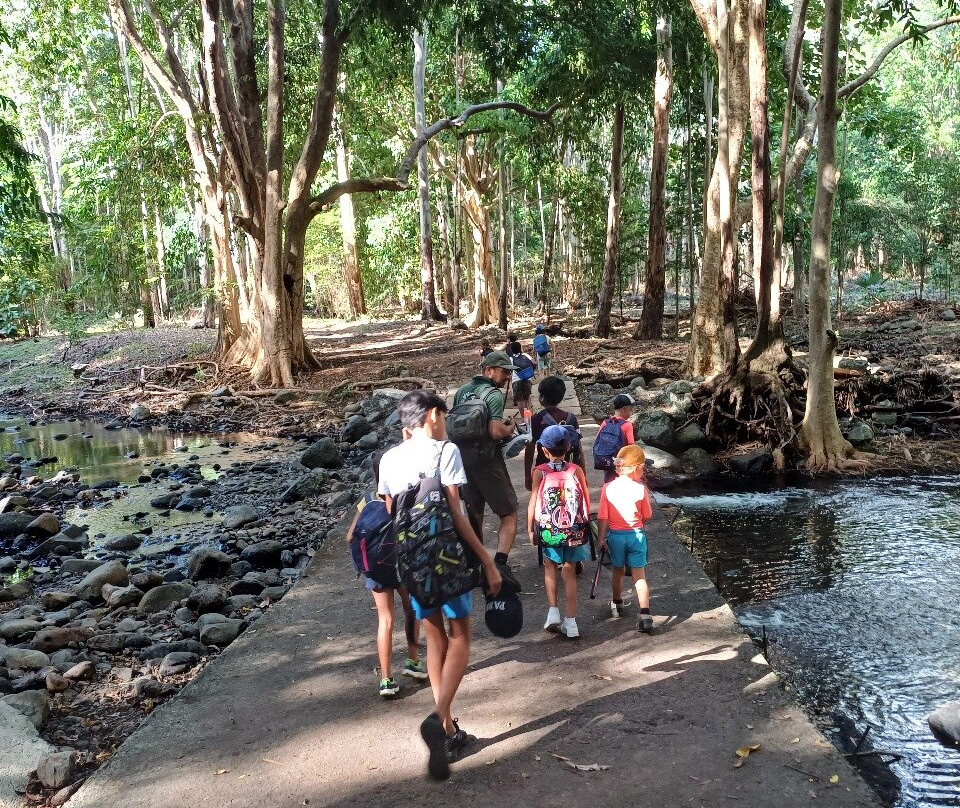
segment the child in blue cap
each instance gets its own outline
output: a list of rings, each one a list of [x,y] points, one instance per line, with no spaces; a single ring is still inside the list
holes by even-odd
[[[559,632],[571,639],[580,637],[576,621],[577,591],[576,565],[589,558],[589,488],[583,468],[563,459],[571,450],[569,431],[559,424],[545,428],[538,440],[547,461],[532,469],[531,494],[528,510],[528,528],[531,544],[539,545],[543,551],[545,588],[548,602],[548,612],[544,627],[546,631]],[[566,616],[561,619],[558,603],[558,569],[563,580]]]

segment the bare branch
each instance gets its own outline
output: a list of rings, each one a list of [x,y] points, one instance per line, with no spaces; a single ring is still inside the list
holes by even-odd
[[[925,34],[942,27],[954,24],[960,23],[960,15],[954,15],[939,20],[909,32],[904,33],[892,40],[885,46],[880,51],[871,63],[858,77],[845,85],[838,90],[838,97],[842,98],[851,94],[860,88],[873,78],[879,70],[886,58],[898,47],[913,38],[918,34]]]
[[[423,131],[421,135],[413,140],[401,162],[396,177],[358,178],[334,184],[310,200],[309,215],[312,217],[328,208],[343,195],[349,193],[391,191],[400,191],[409,189],[409,176],[421,150],[433,137],[446,130],[460,128],[473,116],[487,111],[505,109],[514,111],[525,116],[544,121],[550,120],[555,111],[560,107],[560,103],[555,103],[545,111],[535,110],[517,102],[507,101],[493,101],[467,107],[459,115],[440,119]]]

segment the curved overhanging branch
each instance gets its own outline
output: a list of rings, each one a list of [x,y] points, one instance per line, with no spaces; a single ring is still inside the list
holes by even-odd
[[[863,86],[874,77],[887,57],[898,47],[908,41],[942,27],[953,24],[960,23],[960,15],[953,15],[917,28],[898,36],[881,49],[873,60],[858,77],[839,88],[837,94],[839,99],[848,96]]]
[[[412,141],[394,177],[356,178],[333,184],[316,196],[312,197],[307,211],[311,218],[330,207],[342,196],[349,193],[392,191],[401,191],[409,189],[409,176],[421,150],[434,137],[447,129],[459,129],[474,115],[493,110],[510,110],[535,119],[546,121],[550,120],[555,112],[561,105],[557,102],[544,111],[533,109],[517,102],[509,101],[494,101],[468,106],[459,115],[442,118],[423,130],[421,134]]]

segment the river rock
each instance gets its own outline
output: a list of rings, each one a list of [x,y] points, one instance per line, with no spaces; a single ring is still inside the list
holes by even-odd
[[[267,568],[280,567],[280,558],[283,548],[282,544],[278,541],[274,540],[266,540],[257,542],[247,546],[241,553],[241,559],[245,560],[256,566]]]
[[[355,448],[366,451],[370,451],[377,448],[379,444],[379,438],[375,432],[370,432],[357,440],[354,444]]]
[[[325,437],[317,441],[305,450],[301,456],[300,463],[307,468],[311,469],[322,468],[340,468],[343,464],[343,459],[335,442],[331,438]]]
[[[869,360],[864,357],[845,357],[839,360],[838,365],[840,369],[852,370],[864,373],[868,372]]]
[[[17,566],[17,560],[10,556],[0,557],[0,573],[9,573],[14,571]]]
[[[767,450],[761,449],[752,452],[731,457],[728,462],[731,470],[742,475],[752,476],[769,473],[773,467],[773,455]]]
[[[102,597],[110,608],[116,608],[124,606],[130,606],[139,603],[144,594],[140,589],[135,586],[131,585],[124,587],[118,587],[106,585],[101,592]]]
[[[281,503],[288,504],[301,501],[322,494],[326,490],[327,482],[326,471],[322,469],[315,469],[292,483],[281,493]]]
[[[129,687],[137,697],[154,699],[162,697],[166,695],[174,689],[170,684],[162,683],[150,676],[143,676],[132,680],[129,684]]]
[[[143,660],[157,659],[164,657],[168,654],[178,652],[184,652],[202,656],[206,655],[207,651],[205,647],[197,641],[192,639],[156,643],[142,649],[138,654],[139,658]]]
[[[953,321],[957,319],[957,316],[955,312],[952,308],[948,308],[943,311],[941,315],[941,319],[945,321]]]
[[[5,513],[0,513],[0,538],[5,539],[13,538],[22,533],[26,532],[29,525],[33,523],[34,517],[29,514],[20,512],[9,512]]]
[[[215,397],[220,398],[225,397],[229,397],[233,395],[232,389],[228,386],[222,386],[215,389],[208,394],[211,397]]]
[[[37,765],[37,776],[44,787],[51,789],[60,789],[72,781],[75,775],[75,751],[62,751],[52,753],[42,758]]]
[[[148,419],[153,415],[149,407],[141,404],[135,404],[130,409],[130,418],[135,421],[140,421]]]
[[[8,669],[15,670],[39,670],[50,665],[50,659],[47,654],[37,650],[20,648],[8,648],[3,651],[4,664]]]
[[[49,590],[41,595],[41,604],[46,611],[52,611],[61,610],[77,600],[75,593],[68,591]]]
[[[853,445],[861,445],[869,443],[874,439],[874,432],[868,423],[859,419],[855,419],[851,423],[849,428],[846,433],[846,437]]]
[[[200,640],[206,645],[213,645],[222,648],[231,643],[239,634],[243,626],[243,621],[234,619],[227,619],[211,623],[205,626],[200,630]]]
[[[0,804],[6,808],[23,805],[22,796],[26,789],[30,773],[35,770],[38,762],[43,756],[54,751],[53,747],[39,737],[36,727],[17,709],[0,701],[0,750],[2,750],[2,762],[0,762]]]
[[[66,575],[87,574],[99,568],[103,563],[93,559],[71,558],[65,558],[60,568],[61,573]]]
[[[42,629],[35,634],[30,644],[33,649],[49,654],[68,647],[75,647],[80,643],[85,641],[93,634],[92,629],[76,627],[50,627]]]
[[[652,446],[668,451],[672,448],[674,441],[674,431],[671,418],[667,413],[659,410],[654,410],[637,418],[635,424],[637,441]]]
[[[224,612],[230,614],[235,612],[257,608],[262,600],[257,596],[246,594],[239,594],[233,595],[228,599]]]
[[[231,506],[224,510],[223,521],[223,527],[226,529],[235,529],[259,519],[260,515],[256,507],[249,504],[240,504],[242,505]]]
[[[162,509],[167,509],[172,507],[181,498],[181,494],[178,492],[170,492],[153,497],[150,501],[150,505],[155,508]]]
[[[708,452],[702,448],[698,447],[694,447],[685,451],[681,456],[681,461],[686,469],[698,475],[705,476],[715,476],[721,474],[724,467]]]
[[[291,390],[279,391],[274,397],[274,403],[281,405],[287,404],[294,400],[297,396],[296,392]]]
[[[58,533],[38,544],[30,553],[30,559],[42,558],[48,555],[65,556],[82,551],[87,548],[88,540],[86,536],[76,539],[67,537],[64,533]]]
[[[125,643],[128,635],[121,633],[102,633],[91,636],[86,642],[87,648],[91,650],[106,653],[119,653],[124,649]]]
[[[260,594],[260,598],[269,600],[271,602],[276,602],[283,598],[289,590],[290,586],[282,586],[281,585],[266,587]]]
[[[676,443],[683,449],[689,449],[695,447],[703,447],[709,440],[699,425],[691,423],[676,432]]]
[[[186,606],[197,614],[203,614],[209,612],[218,612],[223,609],[230,595],[230,591],[223,587],[213,583],[201,583],[196,586],[186,600]]]
[[[188,564],[187,577],[192,580],[201,580],[224,577],[229,571],[232,563],[231,557],[221,551],[211,547],[197,547],[191,555]]]
[[[72,666],[64,673],[64,677],[68,680],[75,681],[92,678],[96,671],[96,666],[91,660],[84,660]]]
[[[199,655],[188,652],[172,652],[165,655],[158,670],[159,676],[171,676],[183,673],[196,665],[199,661]]]
[[[372,430],[372,426],[368,420],[364,415],[357,414],[350,417],[341,431],[341,441],[348,443],[353,443],[363,436],[367,434]]]
[[[60,532],[60,525],[58,520],[54,514],[50,513],[42,513],[34,519],[27,525],[26,532],[35,536],[52,536]]]
[[[127,569],[122,562],[115,560],[101,565],[86,575],[78,585],[76,591],[79,599],[88,600],[100,597],[102,588],[106,584],[123,587],[129,584],[129,575]]]
[[[47,694],[40,690],[25,690],[25,691],[5,696],[0,700],[12,707],[23,715],[38,729],[43,727],[50,715],[50,703]]]
[[[175,603],[187,598],[193,590],[192,585],[184,582],[177,582],[159,585],[151,589],[144,594],[138,605],[139,611],[149,613],[165,610]]]
[[[29,619],[10,619],[0,623],[0,637],[8,641],[15,642],[32,637],[35,633],[41,629],[41,624],[37,620]]]
[[[54,670],[46,674],[45,681],[46,691],[56,693],[63,692],[69,688],[70,682],[59,673]]]
[[[104,548],[113,551],[131,551],[140,547],[143,541],[143,537],[132,534],[127,534],[110,540],[104,543]]]
[[[130,584],[145,592],[164,583],[163,575],[158,572],[151,570],[136,572],[130,578]]]
[[[897,424],[898,416],[897,412],[888,410],[876,410],[871,415],[871,421],[882,426],[894,426]]]
[[[927,717],[928,724],[935,738],[943,745],[952,748],[960,748],[960,701],[954,701],[943,704]]]
[[[0,602],[7,602],[17,600],[25,597],[29,595],[31,591],[31,583],[27,580],[21,580],[3,587],[0,591]]]

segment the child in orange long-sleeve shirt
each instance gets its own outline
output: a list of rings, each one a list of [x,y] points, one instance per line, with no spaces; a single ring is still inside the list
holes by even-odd
[[[649,589],[645,576],[645,568],[647,561],[647,539],[642,525],[653,516],[649,491],[643,480],[645,457],[643,450],[638,445],[629,445],[620,449],[614,462],[619,477],[603,486],[598,512],[598,541],[601,547],[607,547],[613,567],[611,617],[620,617],[623,611],[622,588],[625,567],[630,566],[640,612],[637,629],[652,634],[653,622],[649,607],[650,600]]]

